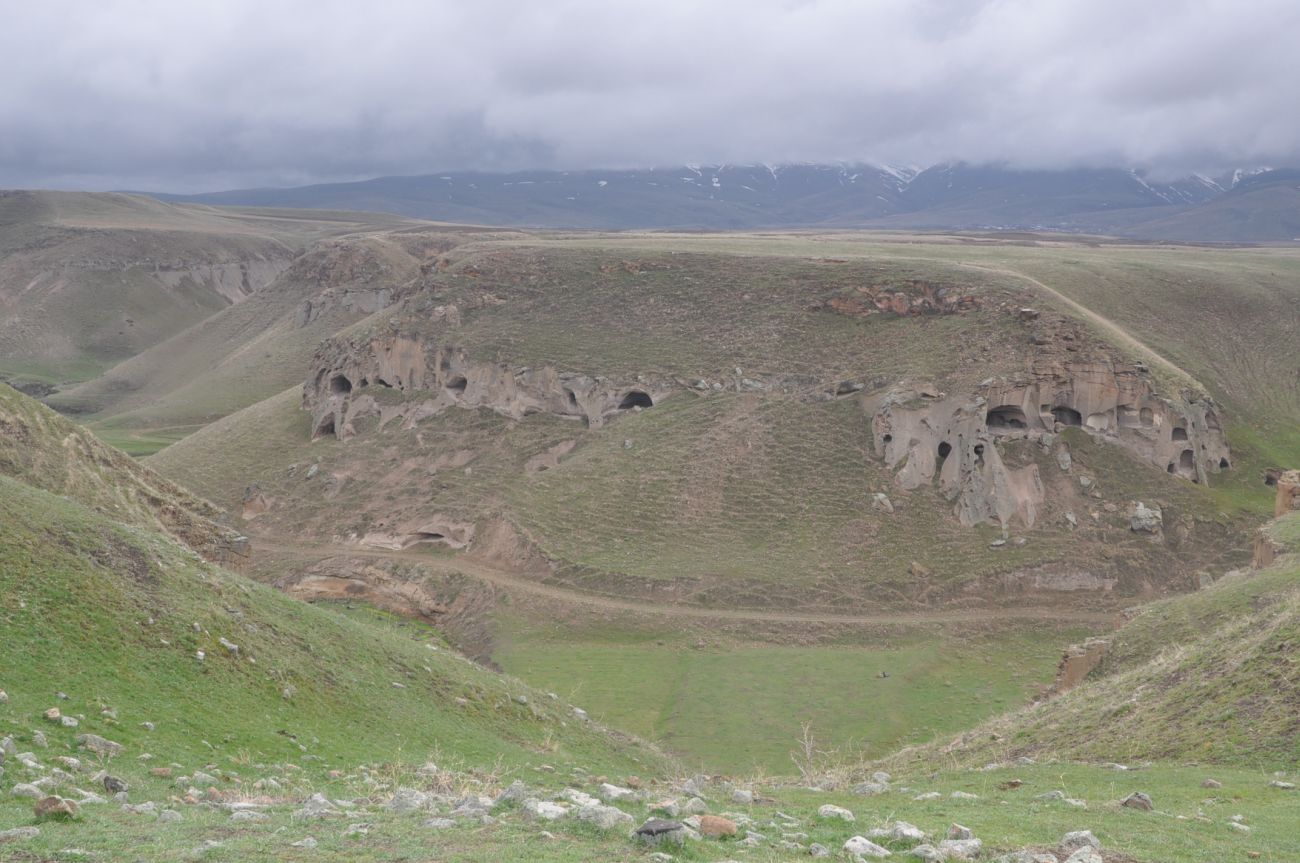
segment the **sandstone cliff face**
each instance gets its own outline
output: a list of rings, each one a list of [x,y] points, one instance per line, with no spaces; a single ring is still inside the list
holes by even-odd
[[[303,405],[312,415],[313,436],[332,434],[343,440],[355,434],[355,422],[361,417],[378,416],[382,425],[400,417],[407,426],[452,407],[487,408],[516,420],[540,412],[584,421],[591,428],[600,427],[607,418],[622,411],[651,407],[676,387],[668,380],[619,380],[577,373],[562,373],[550,367],[534,368],[471,360],[463,349],[450,344],[404,335],[387,335],[361,343],[330,343],[316,353],[312,366],[312,376],[304,388]],[[454,322],[458,314],[454,306],[438,308],[434,313]],[[380,392],[392,390],[402,396],[395,403]]]

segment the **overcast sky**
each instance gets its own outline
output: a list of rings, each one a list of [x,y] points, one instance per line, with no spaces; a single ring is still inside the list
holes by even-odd
[[[499,0],[166,0],[0,1],[0,186],[194,191],[467,169],[621,167],[724,162],[861,161],[924,165],[944,160],[1001,161],[1028,167],[1122,164],[1162,172],[1300,162],[1300,2],[1296,0]]]

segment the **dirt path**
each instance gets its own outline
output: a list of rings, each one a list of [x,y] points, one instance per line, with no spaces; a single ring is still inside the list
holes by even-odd
[[[573,604],[581,604],[609,610],[701,619],[830,624],[870,625],[991,622],[1001,620],[1065,621],[1110,627],[1115,619],[1115,612],[1089,612],[1066,608],[1032,607],[997,609],[959,609],[928,611],[904,611],[859,615],[735,608],[711,608],[625,599],[545,584],[514,572],[462,557],[446,558],[420,551],[349,547],[272,537],[254,536],[253,541],[254,553],[262,551],[319,559],[334,557],[355,557],[409,561],[437,570],[460,573],[506,589]]]
[[[984,265],[963,263],[962,266],[1022,280],[1028,282],[1066,306],[1076,314],[1098,326],[1117,342],[1150,361],[1181,377],[1202,389],[1205,389],[1195,377],[1146,345],[1114,322],[1074,300],[1043,282],[1020,271]]]

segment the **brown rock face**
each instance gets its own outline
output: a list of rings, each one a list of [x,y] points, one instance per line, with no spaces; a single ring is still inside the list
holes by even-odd
[[[717,838],[737,835],[738,827],[734,821],[719,816],[709,815],[700,815],[699,830],[700,834],[707,837]]]
[[[1099,666],[1110,648],[1110,641],[1105,639],[1089,639],[1082,644],[1069,646],[1061,659],[1050,693],[1054,695],[1066,692],[1078,685],[1094,670]]]
[[[1288,470],[1281,473],[1276,481],[1275,517],[1279,517],[1293,511],[1300,510],[1300,470]]]

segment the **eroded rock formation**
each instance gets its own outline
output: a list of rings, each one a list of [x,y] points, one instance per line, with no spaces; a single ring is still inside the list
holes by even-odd
[[[1023,373],[985,380],[972,394],[948,396],[929,385],[900,387],[865,403],[873,413],[874,448],[897,473],[897,484],[908,490],[937,480],[945,496],[954,501],[957,517],[967,526],[996,519],[1005,529],[1013,520],[1032,528],[1043,501],[1043,488],[1035,464],[1009,466],[1004,460],[1006,445],[1022,439],[1050,445],[1055,434],[1070,426],[1121,447],[1167,472],[1193,482],[1206,482],[1209,475],[1230,468],[1230,453],[1213,403],[1185,394],[1176,401],[1159,396],[1145,366],[1121,361],[1090,341],[1076,325],[1059,318],[1024,316],[1020,319],[1032,323],[1034,350]],[[1068,452],[1057,452],[1062,470],[1069,469]]]
[[[360,417],[378,416],[382,425],[401,417],[407,426],[452,407],[486,408],[517,420],[540,412],[585,421],[590,428],[600,427],[607,418],[622,411],[651,407],[675,388],[673,382],[639,377],[629,381],[575,373],[562,373],[550,367],[532,368],[470,359],[465,351],[453,345],[410,336],[387,335],[361,343],[330,343],[314,357],[312,377],[304,387],[303,405],[312,415],[313,437],[332,434],[343,440],[355,434],[355,423]],[[394,401],[385,391],[395,391],[401,396]],[[450,318],[455,309],[442,310]]]

